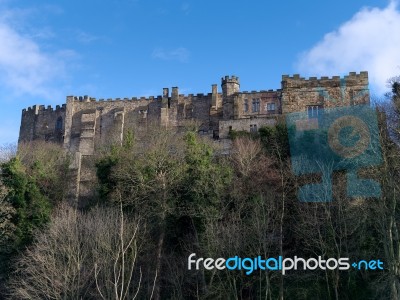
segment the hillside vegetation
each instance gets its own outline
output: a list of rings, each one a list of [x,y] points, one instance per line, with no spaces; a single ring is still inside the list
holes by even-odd
[[[97,181],[92,187],[98,192],[85,209],[79,210],[65,200],[68,188],[69,157],[57,146],[47,143],[33,143],[21,146],[18,152],[1,163],[0,199],[0,266],[1,294],[12,299],[400,299],[400,150],[387,136],[385,125],[381,130],[380,137],[383,161],[381,165],[364,171],[367,177],[380,181],[382,192],[381,198],[353,199],[347,197],[345,172],[335,172],[333,183],[334,198],[332,202],[300,202],[297,198],[297,188],[307,182],[320,180],[320,174],[312,178],[295,177],[291,170],[287,131],[283,124],[273,128],[261,128],[257,134],[233,134],[232,151],[226,155],[212,142],[202,138],[190,129],[180,133],[152,128],[145,142],[135,137],[133,131],[128,134],[123,145],[113,145],[99,150],[96,157]],[[245,270],[188,270],[188,256],[193,253],[199,258],[264,257],[340,258],[349,257],[350,261],[378,259],[384,262],[384,270],[291,270],[284,275],[279,271],[256,270],[248,276]]]

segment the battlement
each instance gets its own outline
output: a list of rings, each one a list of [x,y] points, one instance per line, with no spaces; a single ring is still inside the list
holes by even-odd
[[[368,71],[361,71],[360,73],[354,72],[350,72],[346,75],[342,77],[338,76],[327,77],[327,76],[305,78],[300,76],[299,74],[295,74],[292,76],[286,75],[282,75],[282,88],[274,90],[273,89],[255,91],[257,90],[239,92],[239,77],[234,75],[230,76],[225,76],[221,78],[223,89],[223,93],[217,93],[218,97],[225,97],[235,94],[266,94],[271,93],[271,94],[283,92],[287,89],[307,88],[330,87],[338,87],[343,85],[343,81],[348,86],[368,86]],[[155,101],[162,102],[164,98],[173,99],[173,97],[178,97],[182,102],[200,101],[212,97],[214,93],[206,93],[190,94],[186,95],[182,94],[178,94],[178,87],[173,87],[172,90],[176,93],[169,96],[169,88],[163,88],[163,95],[142,97],[120,98],[97,99],[88,95],[80,96],[69,96],[68,99],[73,102],[114,102],[119,101],[126,102],[130,101],[153,102]],[[66,104],[61,105],[63,106],[57,105],[54,109],[50,106],[45,107],[44,105],[35,105],[22,110],[22,114],[38,114],[42,112],[51,112],[65,110],[66,108]],[[216,84],[213,84],[213,92],[216,93]]]
[[[221,84],[223,85],[229,83],[235,83],[239,84],[240,83],[239,78],[239,77],[232,75],[231,77],[227,76],[221,78]]]
[[[92,102],[96,101],[96,98],[88,97],[90,96],[86,95],[84,96],[74,96],[73,99],[75,102]]]
[[[256,90],[248,91],[243,91],[238,94],[259,94],[263,93],[264,95],[264,93],[269,94],[267,93],[274,94],[281,91],[280,89],[275,90],[271,89],[267,90],[263,90],[255,91]]]
[[[148,102],[157,101],[161,101],[163,97],[160,95],[156,96],[141,97],[121,98],[101,98],[97,100],[95,98],[87,96],[70,96],[73,97],[73,102],[96,102],[94,101],[103,102],[128,101],[150,101]],[[213,93],[199,93],[195,94],[192,93],[188,94],[179,94],[178,97],[185,100],[185,101],[194,100],[198,98],[201,98],[212,97]],[[218,96],[222,97],[222,93],[217,93]],[[274,90],[272,90],[268,90],[269,93],[270,92]],[[267,92],[267,91],[261,91],[263,92]]]
[[[60,105],[56,105],[55,109],[50,105],[48,105],[46,109],[45,105],[34,105],[31,107],[26,108],[28,109],[23,109],[22,112],[24,114],[39,114],[39,112],[54,112],[61,111],[66,109],[66,104],[62,104],[60,107]]]
[[[309,88],[328,87],[351,86],[357,86],[359,85],[364,86],[368,86],[368,72],[363,71],[358,74],[355,72],[349,72],[349,74],[342,77],[338,76],[326,77],[328,76],[323,76],[319,78],[315,77],[311,77],[307,78],[302,77],[298,74],[294,74],[292,77],[288,75],[282,75],[282,88]]]
[[[160,96],[153,96],[145,97],[143,96],[139,97],[135,97],[127,98],[129,97],[119,98],[101,98],[97,100],[96,98],[87,96],[70,96],[72,97],[74,102],[96,102],[96,101],[100,102],[104,102],[129,101],[150,101],[161,100],[162,96],[158,95]]]
[[[208,94],[201,93],[197,93],[199,94],[189,94],[187,95],[183,94],[179,94],[180,101],[182,101],[188,103],[204,100],[211,99],[212,95],[212,93],[206,93]],[[221,97],[221,94],[217,94],[220,95]]]
[[[295,74],[292,76],[286,75],[282,75],[282,81],[294,80],[305,81],[311,81],[332,80],[338,80],[342,79],[340,76],[334,76],[330,77],[326,76],[321,76],[320,78],[316,77],[312,77],[306,78],[302,77],[301,78],[299,74]],[[362,71],[358,74],[355,72],[349,72],[349,74],[344,76],[343,79],[364,79],[368,79],[368,72],[366,71]]]
[[[145,96],[126,98],[128,97],[122,98],[106,98],[108,99],[102,98],[96,100],[96,98],[87,96],[71,96],[74,102],[107,102],[126,101],[124,102],[131,101],[145,101],[149,102],[158,101],[162,101],[163,96],[159,95],[157,96],[153,96],[143,97]],[[189,94],[187,95],[183,94],[179,94],[179,98],[183,98],[185,100],[201,98],[210,97],[212,96],[212,93],[199,93],[195,94]],[[217,94],[221,95],[221,92]],[[173,97],[169,97],[167,98],[171,98]]]
[[[97,101],[101,102],[108,101],[108,102],[121,101],[132,101],[145,100],[149,101],[154,99],[149,99],[155,97],[149,97],[149,98],[143,97],[138,97],[126,98],[128,97],[121,98],[117,97],[119,98],[110,98],[104,99],[106,98],[101,98]],[[74,96],[73,98],[74,102],[96,102],[97,100],[96,98],[87,96]]]

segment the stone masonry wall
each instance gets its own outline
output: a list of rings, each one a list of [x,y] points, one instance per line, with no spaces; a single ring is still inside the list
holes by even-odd
[[[66,106],[64,103],[61,107],[57,105],[55,110],[49,105],[46,109],[44,105],[35,105],[27,109],[23,109],[22,113],[19,142],[27,142],[39,139],[40,140],[50,141],[54,142],[61,143],[64,132],[64,123]]]
[[[88,96],[80,97],[68,96],[66,104],[52,108],[37,105],[22,111],[19,142],[27,142],[35,140],[46,140],[62,144],[72,155],[70,186],[70,201],[79,200],[82,206],[93,194],[93,183],[96,179],[93,156],[100,147],[110,143],[121,143],[125,134],[130,130],[136,133],[144,132],[148,126],[182,127],[188,122],[196,122],[199,127],[199,133],[224,141],[229,135],[229,130],[244,131],[253,131],[265,126],[274,126],[280,115],[297,111],[306,111],[308,107],[316,105],[326,107],[344,106],[369,103],[368,72],[357,74],[351,71],[348,76],[340,77],[303,78],[298,75],[291,76],[282,75],[281,90],[241,91],[239,78],[235,76],[226,76],[221,79],[222,93],[218,93],[217,84],[212,84],[211,93],[182,95],[177,87],[172,87],[171,94],[169,88],[164,88],[161,96],[153,97],[102,99],[97,100]],[[258,107],[254,110],[253,101],[257,102]]]
[[[282,76],[282,113],[286,113],[306,110],[307,106],[312,105],[320,105],[326,108],[340,106],[345,106],[361,104],[365,103],[369,105],[368,72],[362,72],[358,74],[351,71],[348,76],[341,78],[338,76],[333,76],[332,78],[324,77],[319,78],[313,77],[306,79],[296,75],[292,77],[285,75]]]
[[[249,119],[229,120],[223,120],[219,122],[219,139],[225,139],[229,137],[229,133],[231,130],[238,131],[246,131],[250,132],[251,130],[256,131],[264,126],[275,126],[277,122],[277,118],[247,118]]]

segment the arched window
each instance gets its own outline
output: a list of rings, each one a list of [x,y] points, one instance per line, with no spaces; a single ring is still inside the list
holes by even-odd
[[[57,130],[61,130],[63,126],[63,121],[62,117],[58,117],[58,120],[57,118],[55,129]]]

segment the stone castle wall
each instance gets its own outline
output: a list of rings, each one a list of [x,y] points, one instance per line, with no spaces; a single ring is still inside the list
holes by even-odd
[[[50,105],[46,109],[44,105],[36,105],[22,110],[21,124],[19,137],[19,141],[42,140],[56,142],[61,142],[64,132],[64,125],[66,106],[65,104],[59,107],[58,104],[54,110]]]
[[[282,96],[281,100],[282,106],[282,113],[288,113],[296,111],[304,111],[308,105],[320,105],[325,108],[354,105],[365,103],[369,103],[369,93],[368,72],[362,72],[358,74],[351,71],[348,76],[341,78],[338,76],[317,78],[313,77],[306,79],[296,75],[292,77],[285,75],[282,76]]]
[[[348,76],[340,77],[303,78],[298,75],[291,76],[282,75],[281,89],[241,92],[239,78],[235,76],[221,78],[222,93],[218,93],[217,84],[212,84],[211,93],[182,95],[177,87],[173,87],[170,94],[169,88],[164,88],[162,95],[155,97],[97,99],[87,96],[80,97],[68,96],[65,104],[54,108],[35,105],[22,111],[19,142],[27,142],[35,140],[44,140],[59,143],[74,156],[74,160],[71,166],[71,200],[90,198],[92,191],[92,182],[96,179],[92,157],[98,147],[110,143],[121,143],[124,136],[131,129],[136,134],[146,130],[147,126],[183,127],[188,121],[197,122],[200,134],[223,140],[229,137],[229,130],[244,131],[253,131],[265,126],[274,126],[281,115],[297,111],[305,111],[309,106],[328,107],[343,106],[369,103],[368,72],[355,73],[351,71]]]

